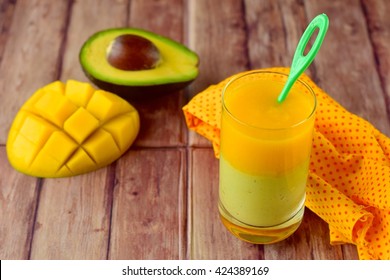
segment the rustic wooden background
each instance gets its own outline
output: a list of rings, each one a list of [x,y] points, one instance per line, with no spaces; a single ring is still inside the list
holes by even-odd
[[[390,16],[390,2],[386,0],[341,0],[327,1],[293,0],[223,0],[219,1],[199,0],[107,0],[103,1],[83,0],[0,0],[0,259],[357,259],[354,245],[329,246],[328,226],[312,212],[307,211],[302,225],[293,236],[282,242],[267,246],[247,244],[232,237],[223,227],[219,220],[217,209],[218,165],[208,141],[186,129],[181,109],[196,93],[234,73],[249,69],[289,65],[298,40],[310,20],[319,13],[326,13],[331,20],[327,37],[317,58],[306,72],[326,91],[349,110],[367,119],[385,134],[390,135]],[[103,28],[130,26],[147,29],[180,41],[198,53],[201,61],[199,78],[187,89],[164,98],[134,103],[141,115],[141,132],[134,146],[119,160],[106,168],[85,175],[60,179],[38,179],[20,174],[10,167],[5,150],[8,129],[18,109],[37,88],[58,79],[65,81],[70,78],[86,81],[78,61],[78,52],[83,42],[93,33]]]

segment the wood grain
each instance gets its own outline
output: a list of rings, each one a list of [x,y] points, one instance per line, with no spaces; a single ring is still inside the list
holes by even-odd
[[[280,3],[277,1],[262,1],[248,0],[243,3],[245,3],[245,11],[248,40],[248,48],[250,63],[250,68],[253,69],[280,66],[287,66],[289,62],[290,53],[287,52],[286,43],[286,36],[292,32],[287,32],[286,27],[291,25],[284,24],[282,12],[279,8]]]
[[[36,178],[25,176],[14,170],[9,164],[7,160],[5,148],[0,145],[0,259],[28,259],[30,252],[30,245],[33,234],[33,225],[39,191],[39,183]]]
[[[246,52],[247,45],[246,44],[245,21],[243,15],[243,6],[240,1],[228,0],[222,5],[216,1],[198,0],[190,0],[188,5],[189,15],[189,45],[201,56],[200,75],[192,89],[194,93],[204,89],[210,85],[217,83],[231,75],[248,68],[248,58]]]
[[[186,191],[185,186],[186,172],[185,150],[157,149],[152,150],[133,150],[120,159],[117,166],[117,179],[115,187],[109,259],[185,259],[186,229]]]
[[[309,23],[311,19],[307,18],[305,8],[302,1],[290,0],[283,0],[275,1],[269,0],[260,2],[253,0],[245,0],[245,6],[248,38],[249,54],[251,69],[255,69],[281,66],[286,67],[290,67],[295,51],[301,36]],[[315,81],[315,65],[311,64],[304,72]],[[307,46],[310,48],[311,40]]]
[[[332,260],[339,259],[343,259],[342,251],[340,246],[331,246],[329,240],[329,232],[327,224],[307,208],[302,223],[296,232],[284,241],[278,243],[265,246],[264,253],[266,259],[299,260],[322,259],[328,259]]]
[[[140,0],[132,0],[130,7],[129,26],[139,28],[144,28],[175,40],[183,43],[183,32],[184,10],[183,1],[179,0],[167,0],[163,1],[155,0],[146,1]]]
[[[390,49],[389,45],[390,39],[390,17],[389,19],[390,7],[388,1],[382,0],[377,1],[369,0],[363,0],[363,6],[367,19],[369,33],[374,49],[375,59],[377,63],[377,66],[385,94],[385,105],[387,112],[387,119],[390,120],[390,78],[388,74],[390,70]]]
[[[10,34],[9,32],[15,7],[15,2],[10,0],[4,0],[0,1],[0,65],[2,60],[5,47],[7,39],[8,39]]]
[[[243,6],[240,1],[226,0],[222,6],[218,1],[196,0],[188,0],[188,21],[189,45],[200,55],[200,75],[191,87],[190,97],[191,97],[210,86],[219,82],[233,74],[248,69],[247,46],[245,28],[245,23],[243,15]],[[194,146],[210,146],[210,143],[197,134],[189,133],[189,145]]]
[[[43,183],[39,201],[37,216],[34,229],[34,233],[31,252],[31,259],[106,259],[107,257],[109,232],[110,228],[110,219],[112,203],[112,191],[113,181],[106,167],[95,172],[84,175],[61,179],[45,179]]]
[[[306,72],[329,94],[352,112],[365,118],[386,134],[390,136],[390,81],[388,76],[390,51],[389,47],[390,25],[388,17],[390,6],[386,0],[345,0],[323,1],[301,0],[226,0],[222,2],[202,0],[124,0],[84,1],[62,0],[0,0],[0,259],[269,259],[359,259],[354,244],[330,246],[328,225],[307,209],[302,225],[294,235],[279,243],[271,245],[252,245],[236,239],[223,226],[219,219],[217,206],[218,194],[218,162],[208,141],[186,128],[181,108],[197,93],[235,73],[249,69],[289,65],[297,43],[303,31],[314,16],[324,12],[329,16],[330,26],[326,39],[314,62]],[[133,102],[141,116],[141,131],[133,147],[118,161],[105,168],[80,176],[58,179],[42,179],[26,176],[14,170],[8,163],[5,144],[9,127],[18,109],[35,90],[56,79],[75,79],[87,81],[79,66],[78,55],[81,44],[92,34],[101,29],[128,26],[147,29],[181,42],[197,52],[200,58],[200,76],[190,87],[159,99]]]

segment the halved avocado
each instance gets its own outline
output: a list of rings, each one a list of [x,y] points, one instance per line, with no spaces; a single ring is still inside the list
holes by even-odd
[[[102,89],[115,93],[123,97],[132,99],[136,98],[153,96],[180,90],[190,84],[198,76],[198,64],[199,60],[197,54],[181,44],[168,38],[145,30],[133,28],[119,28],[115,29],[109,29],[98,32],[93,35],[85,42],[80,51],[79,58],[82,68],[87,77],[95,84]]]

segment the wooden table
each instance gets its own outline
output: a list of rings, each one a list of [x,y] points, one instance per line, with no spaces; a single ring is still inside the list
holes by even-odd
[[[198,0],[125,0],[107,1],[0,0],[0,236],[0,259],[358,259],[354,245],[330,246],[328,225],[308,209],[300,228],[293,236],[282,242],[267,246],[247,244],[236,239],[225,230],[219,220],[217,208],[218,162],[208,141],[187,129],[181,109],[195,94],[232,74],[249,69],[289,65],[298,40],[310,20],[322,11],[330,17],[330,27],[325,41],[315,61],[306,72],[327,92],[349,110],[367,119],[385,134],[390,136],[390,46],[390,3],[386,0],[337,0],[333,1],[283,0],[226,0],[220,1]],[[110,166],[85,175],[59,179],[40,179],[17,173],[8,163],[5,145],[9,127],[18,109],[36,89],[55,80],[77,79],[87,81],[79,66],[78,53],[83,42],[93,33],[106,28],[129,26],[147,29],[180,41],[198,53],[200,57],[200,75],[190,87],[164,98],[134,103],[141,115],[141,131],[134,145],[118,160]]]

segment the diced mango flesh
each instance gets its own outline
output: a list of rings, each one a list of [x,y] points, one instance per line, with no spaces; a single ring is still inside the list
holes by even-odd
[[[128,112],[127,104],[124,104],[119,96],[114,95],[102,90],[97,90],[90,100],[87,106],[87,110],[93,114],[96,118],[102,121],[107,121],[119,114],[122,114]]]
[[[51,91],[49,93],[42,95],[40,99],[35,103],[35,108],[34,113],[36,113],[48,121],[52,122],[59,127],[62,127],[65,120],[70,116],[77,110],[77,106],[69,100],[60,92]]]
[[[64,130],[71,136],[79,143],[81,143],[94,131],[99,127],[99,121],[91,114],[87,110],[82,107],[80,107],[73,115],[68,118],[64,124]]]
[[[107,165],[119,158],[133,143],[139,131],[140,122],[138,113],[134,107],[120,97],[108,92],[94,89],[91,84],[70,80],[65,84],[59,81],[54,82],[36,91],[25,103],[17,114],[10,130],[7,141],[7,153],[9,161],[14,168],[28,175],[39,177],[61,177],[81,174],[92,171]]]
[[[66,84],[65,91],[65,96],[75,104],[81,107],[86,107],[87,104],[93,94],[95,90],[89,83],[81,83],[77,81],[72,80],[68,80]]]
[[[95,132],[84,144],[84,148],[95,162],[99,165],[104,164],[108,159],[114,155],[118,157],[122,154],[118,146],[114,140],[110,133],[102,129]],[[110,153],[99,152],[103,150],[109,150]]]
[[[49,155],[59,161],[63,165],[66,161],[78,147],[78,144],[70,137],[62,131],[55,131],[48,140],[39,153],[43,153]]]
[[[69,160],[66,165],[73,174],[77,173],[78,170],[85,169],[89,169],[93,170],[95,168],[96,164],[92,158],[86,153],[84,149],[80,148],[79,148]]]
[[[135,112],[131,112],[122,115],[116,118],[114,122],[109,122],[102,126],[103,129],[110,133],[113,138],[121,151],[122,150],[126,147],[126,142],[122,135],[128,131],[133,127],[138,125],[137,122],[138,121],[136,117],[130,116],[128,115],[135,114],[137,113]],[[137,135],[133,135],[134,139],[129,140],[133,142],[136,136]],[[129,118],[132,119],[132,122],[128,121]]]

